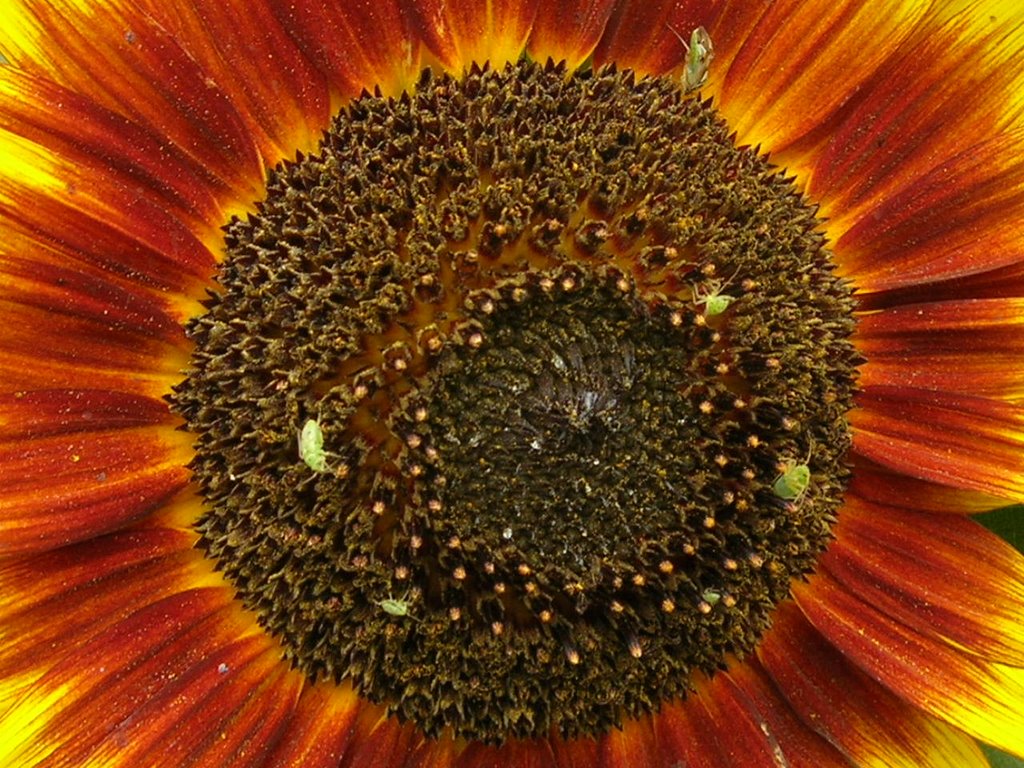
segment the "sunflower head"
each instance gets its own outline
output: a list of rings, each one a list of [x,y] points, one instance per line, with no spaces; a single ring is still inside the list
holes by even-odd
[[[365,95],[337,116],[317,153],[277,167],[257,213],[227,228],[228,252],[206,314],[192,322],[193,365],[173,400],[197,438],[194,470],[210,507],[198,525],[203,545],[297,665],[312,678],[353,679],[361,692],[436,736],[447,728],[470,739],[596,734],[688,692],[692,671],[710,673],[753,648],[792,580],[812,571],[842,500],[856,362],[850,289],[836,276],[813,207],[757,151],[737,146],[712,108],[675,80],[526,64],[474,69],[461,79],[425,72],[413,93],[390,99]]]
[[[380,2],[121,0],[87,3],[6,2],[0,80],[0,534],[0,765],[289,768],[540,766],[985,766],[975,737],[1024,756],[1024,565],[1019,554],[966,516],[1024,496],[1024,235],[1024,135],[1019,108],[1024,11],[954,1],[876,5],[857,0],[755,3],[402,0]]]

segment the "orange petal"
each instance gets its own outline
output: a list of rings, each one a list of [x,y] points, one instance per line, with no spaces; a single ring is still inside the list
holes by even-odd
[[[149,23],[167,30],[170,37],[186,46],[190,56],[197,60],[209,86],[217,85],[231,101],[236,111],[245,118],[268,165],[279,159],[293,157],[296,150],[307,151],[315,147],[333,112],[331,99],[332,91],[339,90],[337,82],[328,80],[314,51],[297,44],[291,39],[282,22],[303,20],[308,10],[302,3],[290,2],[288,13],[280,17],[282,9],[269,2],[252,3],[247,0],[219,0],[215,3],[169,3],[158,0],[136,0],[143,9],[138,15],[149,18]],[[335,50],[344,50],[356,61],[355,45],[339,34],[334,40]],[[383,27],[378,23],[372,39],[381,44]]]
[[[837,750],[816,731],[799,720],[791,705],[783,696],[755,657],[748,657],[741,662],[730,666],[728,672],[721,672],[718,676],[728,677],[731,682],[729,692],[735,700],[736,706],[749,713],[748,717],[759,720],[766,734],[771,734],[774,751],[784,757],[786,764],[795,768],[812,768],[849,767],[850,763],[841,751]]]
[[[407,763],[406,759],[423,743],[424,738],[411,723],[399,724],[395,718],[387,718],[378,707],[365,707],[353,725],[352,741],[346,754],[346,766],[353,768],[375,768]]]
[[[456,768],[477,768],[481,766],[516,766],[516,768],[564,768],[568,763],[559,761],[552,750],[551,741],[546,739],[527,742],[516,741],[497,746],[485,745],[478,742],[469,742],[465,749],[459,753],[453,764]],[[582,765],[597,766],[597,762],[591,761]]]
[[[88,97],[35,74],[6,67],[0,72],[0,127],[10,135],[45,148],[45,152],[59,160],[53,163],[57,183],[52,190],[58,198],[73,206],[74,197],[92,188],[79,183],[93,174],[108,177],[118,185],[109,192],[124,199],[127,191],[136,196],[141,187],[178,221],[191,224],[194,232],[219,224],[223,211],[218,200],[235,194],[229,183],[212,176],[202,152],[192,153],[169,143],[157,126],[141,124],[97,104]],[[15,153],[9,151],[7,160]]]
[[[607,29],[594,54],[595,64],[600,65],[613,62],[621,68],[629,68],[644,74],[660,75],[679,67],[686,56],[686,48],[692,31],[700,25],[710,30],[717,62],[720,44],[728,46],[730,38],[720,38],[720,27],[732,31],[745,26],[750,4],[745,4],[726,11],[724,2],[717,0],[706,2],[666,0],[631,0],[617,5],[608,23]],[[723,70],[712,62],[710,86],[716,73]]]
[[[971,489],[1014,500],[1024,499],[1024,474],[1021,469],[1024,453],[1024,411],[1011,404],[979,397],[904,387],[864,387],[857,399],[857,407],[849,415],[854,431],[854,451],[878,463],[908,475],[940,484]]]
[[[838,192],[819,183],[811,185],[811,194],[823,202],[822,213],[830,219],[827,229],[835,239],[834,249],[841,274],[850,277],[862,291],[869,292],[903,288],[957,278],[1007,266],[1021,261],[1024,237],[1014,223],[1024,212],[1024,143],[1014,135],[1003,134],[970,145],[963,141],[946,155],[931,142],[920,149],[921,157],[909,158],[908,137],[898,133],[899,171],[866,167],[863,171],[871,174],[872,183],[863,200],[836,202],[830,198]],[[964,118],[951,110],[943,116],[950,126],[960,125]]]
[[[891,693],[857,669],[811,627],[791,602],[777,609],[775,624],[758,648],[758,656],[780,690],[803,721],[822,735],[856,765],[879,765],[908,768],[988,766],[986,761],[973,741],[957,731],[925,714],[906,701]]]
[[[893,54],[907,38],[925,13],[926,4],[909,0],[888,3],[882,14],[874,4],[858,0],[786,0],[764,4],[736,4],[755,6],[741,12],[740,27],[747,29],[740,40],[716,45],[716,61],[721,73],[712,73],[718,107],[742,143],[762,144],[775,155],[816,131],[839,121],[837,115],[868,81],[885,75]],[[710,30],[714,42],[720,28],[730,25],[731,7],[719,24]],[[752,26],[748,17],[758,14]]]
[[[252,200],[261,192],[264,169],[278,160],[278,150],[241,103],[235,103],[236,83],[218,82],[181,40],[154,19],[133,6],[115,0],[42,2],[26,0],[5,7],[5,37],[17,48],[13,53],[17,67],[46,76],[101,106],[142,126],[148,133],[186,152],[211,173],[242,193],[243,199]]]
[[[182,453],[172,447],[182,442],[181,436],[174,434],[164,404],[132,395],[108,392],[55,390],[0,396],[0,473],[6,478],[4,495],[0,503],[0,552],[39,551],[95,536],[151,514],[183,489],[189,480]],[[161,430],[152,427],[162,423],[168,425]]]
[[[175,593],[198,557],[192,550],[196,536],[180,531],[153,529],[100,536],[86,543],[7,561],[0,569],[0,611],[4,632],[0,638],[0,680],[13,684],[25,677],[35,678],[47,670],[61,653],[76,653],[112,624],[125,618],[135,607],[166,599]]]
[[[808,584],[794,584],[793,593],[803,613],[815,628],[842,654],[870,676],[903,699],[973,736],[1014,754],[1024,756],[1024,669],[987,661],[955,647],[934,640],[887,616],[853,594],[824,573],[817,573]],[[806,665],[807,670],[827,669],[816,660]],[[908,722],[901,718],[889,718],[887,727]],[[789,643],[787,650],[791,655],[796,647],[806,648],[806,641],[797,646]],[[765,663],[775,675],[775,665]]]
[[[460,73],[473,63],[482,64],[489,61],[493,69],[518,60],[525,47],[540,0],[489,0],[483,3],[476,0],[423,0],[416,2],[405,2],[412,19],[414,28],[430,51],[447,71]]]
[[[1016,222],[1024,209],[1024,140],[1019,131],[1019,114],[1024,76],[1017,62],[1024,37],[1024,6],[1003,3],[997,8],[940,3],[913,40],[853,97],[842,118],[829,126],[828,142],[809,154],[810,194],[823,202],[823,213],[830,219],[829,230],[837,236],[835,249],[843,268],[865,290],[885,290],[987,270],[1019,260],[1024,240]]]
[[[164,529],[147,529],[101,537],[80,545],[10,562],[0,572],[0,611],[5,629],[0,646],[0,697],[14,705],[0,714],[0,765],[33,765],[49,755],[65,766],[109,765],[174,765],[223,766],[241,755],[300,755],[311,746],[294,742],[298,735],[330,731],[316,746],[322,756],[332,745],[341,753],[347,740],[344,724],[359,705],[355,696],[333,687],[330,702],[320,702],[320,692],[301,694],[306,680],[280,661],[280,648],[232,603],[230,589],[202,585],[219,582],[193,547],[195,535]],[[309,722],[313,714],[329,715],[332,719]],[[308,761],[303,765],[338,765]]]
[[[543,62],[550,58],[556,62],[565,60],[569,68],[573,70],[580,66],[593,52],[603,34],[610,15],[616,6],[615,0],[563,0],[557,3],[539,3],[527,49],[533,59]]]
[[[656,724],[659,740],[667,752],[688,768],[714,768],[728,764],[726,757],[720,750],[715,734],[720,725],[712,721],[708,712],[695,698],[697,694],[691,694],[685,702],[671,702],[664,704],[657,715]]]
[[[664,750],[659,743],[657,733],[653,726],[653,718],[647,717],[642,719],[626,721],[621,728],[610,731],[599,739],[598,764],[604,768],[660,768],[665,762]]]
[[[943,485],[911,477],[884,467],[855,454],[852,455],[853,473],[847,493],[847,498],[855,497],[883,506],[912,511],[962,515],[983,513],[1006,504],[1000,497],[971,490]]]
[[[265,768],[338,768],[348,748],[359,707],[355,705],[355,694],[350,691],[343,695],[331,684],[304,689],[287,729],[267,757]],[[209,763],[209,768],[220,768],[231,763]]]
[[[1024,555],[977,523],[964,517],[913,512],[875,505],[853,498],[848,499],[833,530],[836,537],[820,560],[820,566],[851,593],[919,633],[993,661],[1024,667]]]
[[[1024,299],[978,299],[924,303],[892,307],[864,314],[859,319],[855,340],[858,349],[870,362],[862,368],[860,382],[862,386],[907,386],[1006,398],[1024,396],[1024,374],[1019,364],[1024,357]]]
[[[167,730],[191,726],[194,739],[199,739],[195,720],[188,715],[193,706],[205,700],[212,716],[217,712],[217,698],[212,695],[220,684],[251,686],[250,675],[232,676],[226,672],[241,670],[267,650],[267,639],[255,634],[241,640],[239,629],[220,615],[230,599],[224,590],[209,589],[180,592],[156,601],[132,591],[128,612],[85,641],[65,637],[35,663],[54,663],[25,690],[6,720],[0,721],[0,764],[31,764],[24,756],[42,751],[58,753],[67,765],[88,765],[88,761],[117,753],[126,757],[124,765],[141,764],[128,758],[128,752],[152,750],[158,740],[163,757],[174,751],[165,738]],[[74,612],[91,610],[92,606],[64,606]]]
[[[398,2],[324,3],[319,0],[271,0],[267,5],[279,25],[284,28],[315,68],[316,78],[326,76],[337,109],[339,97],[347,99],[357,95],[364,89],[372,92],[377,85],[385,95],[396,95],[413,86],[421,68],[419,41],[414,32],[409,13]],[[239,8],[246,9],[251,5],[245,0],[236,0]]]
[[[659,739],[673,759],[693,768],[745,765],[753,766],[812,765],[801,761],[801,756],[814,756],[826,758],[818,766],[840,765],[844,764],[786,712],[787,706],[776,697],[769,696],[758,702],[746,672],[732,678],[731,673],[719,672],[709,680],[701,678],[696,681],[696,691],[684,701],[665,703],[655,719]],[[730,668],[742,668],[746,663],[733,659]]]

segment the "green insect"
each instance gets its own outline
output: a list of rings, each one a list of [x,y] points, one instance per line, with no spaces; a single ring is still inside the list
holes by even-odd
[[[810,451],[802,463],[790,462],[783,462],[782,470],[773,483],[772,490],[775,495],[783,500],[797,502],[801,500],[811,484],[811,471],[808,463],[810,456]]]
[[[716,604],[721,600],[722,594],[716,590],[708,588],[703,591],[702,596],[702,600],[712,606]]]
[[[410,602],[407,598],[408,594],[400,598],[388,597],[377,602],[378,605],[389,615],[401,618],[407,617],[415,620],[415,617],[409,614]]]
[[[331,471],[327,461],[329,454],[324,449],[324,439],[323,432],[318,421],[311,418],[306,421],[298,435],[298,452],[299,456],[309,468],[318,473],[326,473]]]
[[[726,284],[719,281],[710,281],[705,291],[700,291],[695,285],[692,290],[694,303],[704,307],[704,316],[711,317],[724,313],[735,299],[735,297],[721,293]]]
[[[687,93],[697,90],[705,84],[708,78],[709,69],[714,56],[714,52],[711,39],[704,27],[698,27],[691,32],[689,45],[675,29],[669,26],[670,31],[680,40],[687,52],[686,63],[682,78],[684,90]]]

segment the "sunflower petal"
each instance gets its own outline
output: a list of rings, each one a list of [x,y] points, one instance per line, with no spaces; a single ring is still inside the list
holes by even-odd
[[[82,3],[69,0],[46,2],[26,0],[5,6],[5,31],[16,49],[11,54],[19,68],[42,74],[114,113],[125,116],[165,142],[183,150],[247,199],[257,199],[261,191],[264,169],[278,160],[277,150],[243,108],[233,103],[233,84],[218,83],[184,44],[159,22],[131,5],[113,0]]]
[[[813,626],[845,657],[902,699],[980,739],[1018,756],[1024,756],[1024,669],[987,661],[921,634],[884,614],[823,573],[817,573],[809,584],[794,584],[793,593],[801,610]],[[820,660],[805,664],[809,675],[826,668]],[[791,654],[798,646],[806,659],[806,641],[798,645],[788,644],[787,649]],[[829,680],[829,690],[846,690]],[[902,717],[890,720],[892,724],[910,722]]]
[[[199,62],[209,87],[216,84],[231,101],[237,112],[245,117],[268,164],[294,156],[296,150],[307,151],[315,147],[332,114],[331,89],[319,61],[313,61],[312,51],[300,48],[289,36],[281,22],[301,17],[309,8],[293,1],[282,19],[277,16],[281,9],[270,3],[254,3],[247,0],[219,0],[215,3],[170,3],[159,0],[135,0],[150,18],[150,24],[166,29],[172,39],[183,42],[190,56]],[[355,49],[350,41],[335,37],[336,50],[343,50],[355,61]],[[380,33],[371,38],[384,44]],[[373,82],[367,75],[362,82]]]
[[[584,2],[580,0],[564,0],[557,3],[539,3],[527,50],[534,59],[542,62],[549,58],[555,61],[565,60],[571,70],[580,66],[593,52],[601,38],[609,18],[616,5],[615,0],[599,0],[595,2]]]
[[[192,551],[194,536],[180,531],[152,529],[100,536],[86,543],[7,561],[0,570],[0,677],[3,700],[7,700],[24,677],[43,674],[50,666],[40,664],[41,660],[53,658],[53,648],[75,652],[116,621],[124,618],[132,605],[143,605],[171,597],[197,557]]]
[[[1024,411],[1011,404],[979,397],[904,387],[868,386],[858,395],[856,408],[850,414],[856,452],[878,463],[909,475],[944,485],[970,489],[1014,500],[1024,499]]]
[[[838,233],[836,248],[842,267],[865,291],[886,290],[975,273],[1018,261],[1024,244],[1017,222],[1024,203],[1024,136],[1018,123],[1024,77],[1016,61],[1024,36],[1024,7],[1005,3],[995,10],[953,3],[938,5],[913,41],[857,94],[841,119],[829,125],[828,144],[814,150],[809,169],[809,193],[822,201],[830,232]]]
[[[869,81],[882,76],[894,51],[905,41],[925,13],[926,4],[910,0],[888,3],[883,14],[864,0],[788,0],[766,4],[751,4],[750,14],[760,14],[748,32],[734,44],[716,45],[716,62],[727,72],[718,84],[716,105],[744,144],[764,144],[775,155],[822,126],[831,126],[850,98]],[[710,30],[714,40],[718,29]]]
[[[476,0],[422,0],[416,3],[408,2],[406,6],[414,22],[414,28],[430,51],[448,71],[459,73],[469,68],[472,63],[482,64],[487,61],[496,69],[519,58],[526,45],[539,4],[538,0],[490,0],[482,4]]]
[[[677,2],[673,0],[642,0],[617,4],[594,55],[595,63],[599,65],[614,62],[617,66],[630,68],[644,74],[663,74],[680,66],[686,57],[686,45],[692,31],[699,26],[712,29],[712,41],[717,61],[720,40],[716,24],[723,12],[724,4],[718,0],[714,2]],[[742,25],[746,5],[736,7],[737,14],[729,19],[728,29],[729,33]],[[712,74],[722,69],[712,64]]]
[[[856,334],[857,349],[871,362],[862,369],[861,386],[901,386],[969,393],[1000,398],[1018,398],[1024,394],[1024,373],[1018,364],[1024,355],[1024,299],[979,299],[915,304],[893,307],[860,316]]]
[[[303,690],[287,730],[267,757],[266,768],[292,768],[297,765],[306,768],[336,768],[347,751],[360,707],[355,694],[349,689],[336,689],[331,686],[325,685]]]
[[[365,89],[371,91],[378,86],[385,95],[396,95],[413,86],[421,68],[419,44],[413,31],[409,16],[398,2],[324,3],[319,0],[284,1],[274,0],[266,4],[278,24],[286,30],[313,67],[314,82],[325,75],[336,109],[339,105],[339,97],[348,100]],[[239,9],[246,9],[252,4],[244,0],[236,0]]]
[[[926,715],[880,686],[848,662],[816,632],[791,603],[779,607],[775,624],[758,648],[758,656],[780,690],[807,725],[821,734],[858,766],[878,765],[888,768],[963,768],[988,766],[974,742],[950,727]]]
[[[671,703],[663,707],[655,720],[661,742],[667,746],[668,753],[682,757],[682,763],[693,768],[740,765],[763,766],[792,766],[813,764],[802,759],[808,756],[822,757],[825,761],[814,764],[822,767],[844,765],[834,752],[829,750],[784,712],[786,705],[778,700],[758,701],[748,679],[741,676],[733,679],[728,672],[719,672],[710,680],[698,679],[696,691],[683,702]],[[783,743],[783,732],[796,735],[796,741]],[[743,666],[742,662],[734,662],[734,666]]]
[[[943,485],[910,477],[904,474],[886,468],[855,454],[852,459],[854,470],[846,497],[855,497],[884,506],[913,511],[961,515],[982,513],[1005,505],[1005,501],[997,496]]]
[[[836,749],[817,732],[799,720],[791,705],[782,695],[755,657],[750,657],[718,674],[731,680],[730,694],[735,698],[737,706],[748,712],[750,717],[762,720],[762,729],[774,736],[774,744],[779,745],[775,753],[785,759],[783,764],[796,768],[848,768],[852,765],[842,752]]]
[[[836,539],[821,558],[820,565],[849,591],[915,631],[993,661],[1024,667],[1024,555],[972,520],[955,516],[940,516],[872,505],[854,498],[849,499],[834,530]]]
[[[5,764],[34,764],[29,756],[59,755],[59,765],[78,766],[97,764],[124,750],[152,749],[154,743],[175,721],[182,720],[197,700],[205,699],[226,676],[217,672],[220,663],[232,668],[245,667],[267,643],[257,635],[239,641],[237,627],[223,627],[217,616],[226,603],[224,593],[217,590],[190,590],[147,604],[78,645],[76,652],[67,654],[33,683],[11,712],[35,712],[32,722],[0,721],[0,743]],[[142,759],[125,765],[146,765]],[[52,648],[43,658],[53,659]],[[168,717],[158,718],[157,712],[165,712]],[[142,602],[136,597],[133,606]],[[45,711],[38,706],[47,703]]]
[[[346,755],[346,765],[352,768],[376,768],[376,766],[386,766],[394,760],[395,756],[410,756],[421,742],[423,738],[411,723],[399,724],[395,718],[386,717],[381,709],[374,707],[364,707],[353,726],[352,735],[352,742]]]
[[[163,404],[132,395],[82,390],[56,390],[0,396],[0,471],[7,480],[0,506],[0,552],[38,551],[89,538],[120,527],[154,512],[185,488],[190,477],[182,462],[183,454],[168,446],[183,442],[169,424],[164,434],[153,428],[168,420]]]

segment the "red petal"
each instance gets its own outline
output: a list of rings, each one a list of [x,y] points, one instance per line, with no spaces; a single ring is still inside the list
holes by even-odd
[[[8,479],[0,506],[3,535],[0,539],[0,552],[39,551],[90,538],[151,514],[186,487],[189,479],[183,456],[165,441],[182,442],[168,424],[163,434],[152,426],[168,422],[165,405],[135,396],[105,392],[61,390],[0,397],[0,422],[7,425],[0,430],[0,472]]]
[[[879,507],[849,498],[834,529],[836,539],[822,557],[819,564],[851,593],[921,634],[992,660],[1024,667],[1024,557],[1011,546],[970,519],[953,516],[910,512],[889,507]]]
[[[459,74],[473,63],[482,64],[489,61],[494,69],[518,60],[525,47],[540,0],[490,0],[484,3],[473,0],[402,0],[413,21],[414,28],[445,69]]]
[[[348,748],[359,709],[354,692],[340,691],[330,685],[304,689],[286,733],[267,758],[266,768],[337,768]]]
[[[848,768],[851,764],[842,753],[829,744],[819,733],[799,720],[790,704],[782,695],[754,656],[731,666],[726,674],[731,681],[730,693],[736,700],[737,706],[749,711],[751,718],[760,718],[766,733],[772,734],[772,743],[777,746],[777,752],[791,768]]]
[[[884,290],[983,271],[1020,260],[1024,238],[1015,223],[1024,209],[1024,166],[1018,116],[1022,77],[1017,61],[1024,33],[1022,6],[1002,7],[998,16],[979,5],[942,4],[933,12],[919,34],[853,97],[843,117],[831,125],[827,144],[810,153],[810,194],[824,203],[823,213],[830,218],[829,230],[840,234],[835,247],[845,269],[867,290]]]
[[[234,83],[218,83],[187,48],[185,40],[176,38],[169,30],[135,7],[112,0],[100,0],[86,4],[25,1],[26,16],[38,28],[41,45],[28,56],[18,56],[18,67],[48,76],[102,106],[131,119],[152,134],[185,151],[227,184],[248,192],[251,182],[260,183],[265,166],[278,160],[273,145],[261,145],[262,133],[254,120],[232,101]],[[246,200],[255,196],[244,192]]]
[[[198,61],[209,85],[215,83],[220,86],[256,136],[267,166],[279,159],[293,157],[297,150],[308,151],[315,146],[332,115],[331,95],[341,90],[339,82],[329,80],[312,50],[296,45],[285,30],[286,23],[300,17],[308,8],[293,1],[281,19],[275,3],[244,0],[219,0],[213,3],[169,3],[162,0],[144,0],[145,13],[187,48],[191,57]],[[338,35],[334,40],[335,49],[349,54],[356,61],[351,41]],[[377,24],[374,36],[363,35],[363,40],[383,41],[383,27]],[[362,83],[376,83],[366,72]]]
[[[882,467],[859,456],[853,455],[853,474],[847,494],[848,498],[857,497],[883,506],[912,511],[948,514],[976,514],[989,511],[1006,503],[998,497],[964,489],[954,488],[914,478]]]
[[[277,21],[297,43],[302,52],[314,64],[317,78],[326,74],[332,93],[337,97],[352,98],[364,89],[373,92],[376,85],[387,95],[395,95],[413,86],[421,68],[419,45],[408,13],[395,2],[324,3],[320,0],[270,0],[269,7]],[[248,0],[236,0],[241,7],[248,7]]]
[[[908,475],[944,485],[971,489],[1010,499],[1024,499],[1024,478],[1021,473],[1024,462],[1024,411],[1011,404],[979,397],[901,387],[876,387],[866,387],[857,397],[857,407],[849,416],[854,429],[854,451],[878,463]]]
[[[1002,135],[967,146],[962,141],[954,153],[943,154],[931,143],[921,148],[922,156],[911,163],[904,142],[910,139],[899,134],[899,173],[867,168],[872,174],[871,197],[855,202],[837,202],[829,198],[837,193],[820,183],[812,185],[811,194],[824,202],[823,214],[830,218],[828,229],[836,239],[834,249],[842,272],[866,292],[890,290],[971,275],[1020,262],[1024,238],[1014,223],[1024,211],[1024,163],[1020,159],[1024,146]],[[962,124],[962,115],[943,114],[950,126]],[[952,127],[946,131],[956,136]]]
[[[127,617],[135,608],[173,595],[198,556],[192,549],[196,537],[186,532],[154,529],[119,533],[94,539],[86,543],[8,561],[0,570],[0,613],[5,631],[0,641],[0,679],[14,680],[37,669],[40,674],[55,662],[55,653],[75,653],[114,623]]]
[[[731,25],[732,6],[719,24],[709,30],[717,48],[711,78],[717,89],[717,105],[742,143],[763,144],[775,155],[782,151],[826,126],[831,131],[850,100],[870,80],[884,76],[894,51],[907,39],[924,13],[923,3],[908,1],[887,3],[884,13],[879,13],[877,7],[862,0],[785,0],[771,3],[742,3],[738,25],[743,32],[737,41],[717,43],[718,30]]]
[[[903,699],[978,738],[1018,755],[1024,755],[1024,670],[982,660],[957,648],[931,639],[890,618],[855,596],[825,574],[817,573],[809,585],[794,584],[793,593],[801,609],[811,623],[836,649],[870,676]],[[902,718],[894,718],[887,726],[907,722]],[[775,666],[765,663],[774,674]],[[816,670],[818,663],[807,665]]]
[[[686,56],[686,48],[692,31],[701,25],[711,31],[712,43],[715,49],[715,62],[719,59],[719,47],[724,46],[723,55],[733,41],[731,32],[749,23],[744,17],[750,5],[746,4],[726,11],[724,2],[717,0],[698,2],[691,0],[635,0],[619,3],[613,13],[605,33],[593,55],[597,65],[613,62],[621,68],[626,67],[644,74],[663,74],[680,66]],[[725,70],[712,62],[709,88],[715,83],[717,73]]]
[[[529,742],[510,742],[500,746],[490,746],[475,742],[469,743],[453,762],[454,768],[477,768],[481,766],[516,766],[516,768],[563,768],[567,764],[559,761],[553,753],[550,740],[545,739]],[[592,761],[584,764],[590,767],[597,767],[597,763]]]
[[[774,720],[752,702],[726,673],[718,673],[710,680],[698,681],[697,690],[684,701],[665,704],[654,720],[660,741],[674,758],[690,768],[718,768],[722,766],[744,765],[753,767],[786,765],[785,745],[781,743],[771,725]]]
[[[543,62],[550,58],[557,62],[565,59],[570,69],[575,69],[592,54],[605,29],[608,19],[616,5],[615,0],[562,0],[556,3],[539,3],[528,47],[529,55],[536,60]]]
[[[64,188],[54,191],[69,204],[96,182],[89,179],[90,174],[120,181],[110,192],[128,199],[141,188],[173,214],[173,219],[191,224],[194,230],[213,229],[223,214],[219,201],[234,193],[229,184],[211,174],[202,157],[169,143],[158,126],[141,124],[99,105],[86,96],[37,75],[7,67],[0,78],[3,96],[0,100],[0,124],[6,131],[39,145],[63,160],[68,167]],[[86,187],[75,181],[84,178]]]
[[[758,655],[780,690],[806,724],[824,736],[855,765],[905,766],[911,768],[930,766],[962,767],[987,765],[976,745],[962,734],[934,720],[880,686],[853,666],[814,630],[790,603],[779,607],[775,625],[759,646]]]
[[[870,363],[863,367],[860,382],[864,386],[901,386],[969,393],[1000,398],[1024,396],[1024,373],[1019,364],[1024,357],[1024,299],[988,299],[924,303],[893,307],[861,315],[854,342]]]

